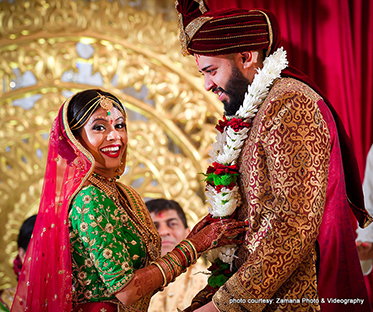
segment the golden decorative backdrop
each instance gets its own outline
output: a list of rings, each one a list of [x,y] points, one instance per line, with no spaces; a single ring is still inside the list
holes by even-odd
[[[12,4],[0,1],[0,197],[2,203],[0,207],[0,288],[14,286],[16,282],[11,264],[17,253],[16,239],[22,222],[28,217],[37,212],[43,179],[50,126],[62,102],[74,92],[93,87],[98,87],[113,93],[124,102],[129,112],[129,150],[126,172],[120,179],[125,183],[133,186],[146,198],[164,197],[177,200],[186,210],[192,225],[207,212],[203,193],[204,185],[200,173],[205,171],[208,149],[215,136],[213,129],[223,110],[216,97],[205,92],[203,82],[191,57],[181,57],[176,16],[159,14],[139,10],[117,1],[87,1],[35,0],[29,1],[17,0]],[[161,1],[166,8],[168,1]]]

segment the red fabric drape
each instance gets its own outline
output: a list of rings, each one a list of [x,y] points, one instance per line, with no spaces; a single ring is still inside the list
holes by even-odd
[[[364,172],[366,157],[373,140],[373,0],[304,0],[300,1],[288,0],[207,0],[210,9],[233,8],[241,8],[248,9],[259,8],[268,9],[276,14],[281,28],[283,45],[288,52],[288,57],[291,64],[312,78],[328,98],[340,116],[351,139],[358,162],[361,177],[364,178]],[[373,306],[373,273],[365,278],[369,295]]]

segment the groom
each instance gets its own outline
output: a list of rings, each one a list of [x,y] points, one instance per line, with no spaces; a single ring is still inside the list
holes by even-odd
[[[223,134],[212,152],[213,164],[209,169],[209,174],[215,174],[221,166],[238,167],[238,182],[227,185],[218,185],[212,180],[208,182],[206,195],[211,201],[211,211],[221,211],[228,204],[239,220],[248,219],[250,227],[236,253],[234,264],[236,271],[218,290],[207,287],[196,296],[188,310],[207,311],[348,311],[370,311],[367,292],[360,267],[348,210],[352,209],[361,226],[371,223],[371,218],[364,208],[360,179],[349,139],[334,109],[311,79],[287,64],[286,53],[281,47],[279,25],[273,13],[263,10],[228,9],[211,12],[203,0],[176,0],[176,6],[179,16],[180,38],[183,55],[194,55],[199,71],[204,75],[206,91],[213,91],[224,105],[226,121],[220,123],[218,129]],[[337,299],[360,299],[358,305],[347,302],[339,303]],[[239,153],[232,153],[232,146],[238,139],[243,143],[234,148]],[[225,150],[220,148],[221,144],[232,145]]]

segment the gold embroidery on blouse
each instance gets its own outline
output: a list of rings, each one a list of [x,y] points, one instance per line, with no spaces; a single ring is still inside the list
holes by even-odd
[[[114,181],[108,181],[104,178],[102,178],[98,175],[91,175],[88,179],[91,183],[103,191],[114,203],[118,209],[125,212],[130,218],[133,225],[137,230],[145,244],[148,254],[152,260],[159,259],[160,253],[161,239],[151,220],[147,220],[146,216],[141,212],[147,208],[140,207],[136,202],[142,202],[142,199],[131,189],[126,186],[118,184]]]

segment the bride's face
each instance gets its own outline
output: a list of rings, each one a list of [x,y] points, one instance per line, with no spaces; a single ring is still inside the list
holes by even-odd
[[[119,167],[124,153],[126,152],[128,139],[125,118],[117,108],[113,107],[108,115],[107,111],[100,107],[92,115],[88,120],[82,129],[79,140],[84,147],[93,155],[96,161],[95,171],[99,171],[106,176],[114,176],[116,167]]]

